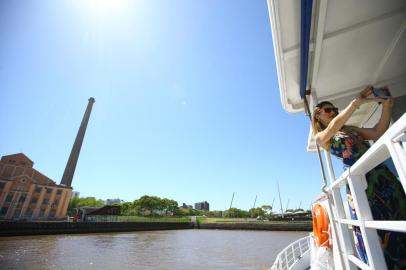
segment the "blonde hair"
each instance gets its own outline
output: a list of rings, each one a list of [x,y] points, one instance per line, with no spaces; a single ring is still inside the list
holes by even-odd
[[[325,105],[329,105],[334,106],[331,102],[327,101],[323,101],[315,106],[313,110],[312,116],[311,119],[313,136],[320,132],[324,130],[326,127],[320,120],[319,122],[319,117],[320,111]],[[326,151],[329,151],[331,143],[327,143],[326,145],[322,146]]]

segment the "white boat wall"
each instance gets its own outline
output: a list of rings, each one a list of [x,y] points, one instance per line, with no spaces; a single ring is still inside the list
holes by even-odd
[[[315,201],[323,205],[329,217],[331,248],[325,252],[314,245],[313,235],[295,242],[282,250],[271,269],[387,269],[377,232],[377,229],[406,233],[406,221],[383,220],[377,221],[373,219],[365,191],[367,185],[365,174],[379,164],[391,157],[404,191],[406,190],[406,16],[406,1],[402,0],[329,0],[267,0],[272,31],[280,94],[282,106],[289,113],[305,112],[303,96],[307,96],[311,110],[318,102],[328,100],[341,110],[370,83],[376,87],[388,86],[395,101],[392,116],[392,125],[378,141],[374,142],[371,148],[349,169],[336,179],[329,152],[324,152],[324,163],[327,167],[329,182]],[[381,114],[381,105],[374,103],[364,104],[352,115],[347,124],[363,127],[373,127],[378,121]],[[366,264],[357,252],[353,226],[359,226],[368,259]],[[345,189],[347,185],[351,188],[357,219],[351,219]],[[315,152],[316,148],[310,126],[309,130],[307,150]]]

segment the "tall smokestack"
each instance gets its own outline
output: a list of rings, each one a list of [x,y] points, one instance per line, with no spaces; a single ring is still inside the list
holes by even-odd
[[[84,137],[91,112],[93,104],[95,100],[92,96],[89,100],[86,110],[84,115],[79,129],[73,146],[66,166],[61,182],[61,185],[69,186],[70,187],[71,185],[76,166],[79,156]]]

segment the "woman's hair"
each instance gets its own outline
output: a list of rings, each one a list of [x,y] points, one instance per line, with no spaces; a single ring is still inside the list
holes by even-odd
[[[321,102],[315,106],[312,115],[312,125],[313,135],[315,135],[319,132],[323,131],[326,127],[319,120],[320,109],[322,109],[325,105],[329,105],[334,106],[331,102],[327,101],[322,101],[324,102]]]

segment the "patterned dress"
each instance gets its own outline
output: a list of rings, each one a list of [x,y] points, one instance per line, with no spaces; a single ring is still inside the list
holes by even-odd
[[[406,220],[406,197],[400,182],[394,174],[382,163],[370,171],[366,175],[367,185],[366,193],[374,220]],[[369,148],[369,144],[358,134],[352,129],[347,127],[345,132],[340,132],[334,135],[331,141],[330,149],[331,153],[341,159],[346,167],[352,166]],[[381,240],[388,269],[406,269],[406,234],[393,232],[383,231],[377,230]],[[355,234],[360,233],[359,228],[354,228]],[[366,257],[363,262],[368,262]],[[361,238],[361,246],[363,244]]]

